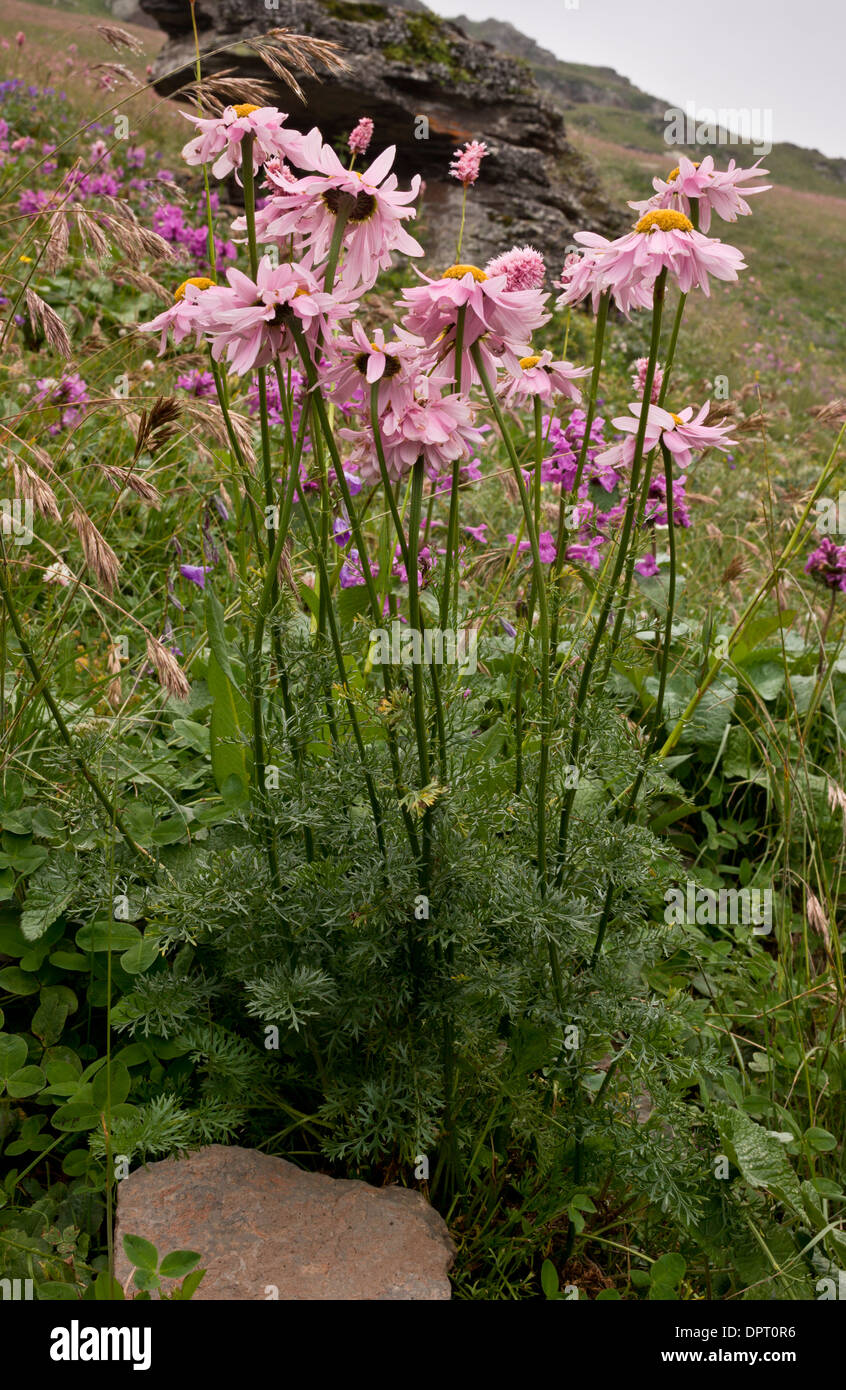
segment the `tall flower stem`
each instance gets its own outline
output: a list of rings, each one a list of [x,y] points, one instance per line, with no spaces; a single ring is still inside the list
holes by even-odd
[[[440,628],[446,628],[449,621],[452,582],[452,568],[454,563],[456,570],[456,586],[454,610],[457,624],[458,594],[458,537],[460,461],[457,457],[452,466],[450,501],[448,518],[446,552],[444,562],[444,572],[440,611]],[[466,314],[466,304],[458,308],[454,351],[456,391],[460,394],[462,387],[463,346]]]
[[[356,710],[350,694],[345,662],[333,606],[328,602],[327,607],[328,629],[342,688],[343,695],[361,765],[366,789],[372,813],[378,846],[384,861],[387,853],[383,827],[384,819],[373,777],[368,765],[366,749],[363,740]],[[321,585],[329,595],[329,580],[319,534],[310,513],[302,487],[297,476],[297,489],[312,541],[312,547],[319,573]]]
[[[456,252],[456,262],[460,261],[466,217],[468,190],[469,185],[465,183],[463,186],[463,193],[461,215]]]
[[[626,826],[633,815],[652,751],[657,743],[662,723],[663,709],[668,676],[676,593],[676,540],[673,513],[673,464],[670,452],[662,440],[661,445],[664,467],[668,521],[668,545],[670,562],[664,635],[659,670],[659,684],[653,713],[652,728],[643,760],[630,790],[621,823]],[[614,895],[614,882],[609,882],[590,960],[590,968],[595,966],[601,951],[611,913]]]
[[[550,711],[550,632],[546,585],[540,556],[538,534],[531,504],[522,474],[520,463],[493,386],[486,372],[479,348],[477,343],[472,350],[474,362],[484,390],[492,409],[511,464],[519,494],[532,554],[533,584],[537,597],[541,668],[541,698],[540,751],[537,790],[536,829],[536,845],[538,880],[541,893],[546,891],[547,864],[546,793],[549,761]],[[564,1020],[564,995],[557,944],[549,937],[548,950],[554,993],[559,1010]]]
[[[379,382],[371,386],[371,422],[382,484],[397,537],[403,563],[408,574],[410,568],[409,548],[393,487],[389,477],[379,422],[378,398],[379,394]],[[431,670],[439,751],[439,761],[442,777],[446,777],[447,757],[444,713],[436,664],[432,663]],[[422,608],[420,614],[421,624],[424,623]]]
[[[310,397],[321,428],[343,498],[360,563],[374,624],[381,622],[381,607],[371,572],[358,512],[354,504],[346,476],[328,418],[316,368],[301,330],[293,322],[291,330],[302,361],[310,389]],[[395,782],[398,790],[402,780],[399,756],[393,731],[389,730],[388,741]],[[413,853],[418,859],[420,850],[415,830],[407,809],[403,806],[403,820]],[[386,698],[391,699],[392,685],[388,668],[383,664],[381,668]]]
[[[267,551],[274,550],[275,538],[272,517],[274,490],[273,485],[270,432],[267,399],[266,367],[259,367],[257,371],[262,462],[267,528]],[[243,139],[242,175],[250,268],[253,279],[257,278],[259,260],[255,221],[255,185],[253,165],[253,154],[254,136],[248,133]]]
[[[584,709],[600,645],[606,629],[617,586],[625,564],[639,500],[639,487],[649,406],[658,354],[667,272],[664,267],[656,279],[653,294],[652,329],[643,400],[636,438],[631,471],[629,495],[614,566],[590,646],[585,660],[577,693],[569,755],[569,764],[577,767],[583,730]],[[565,791],[560,816],[557,861],[556,882],[560,885],[563,875],[570,816],[576,788]]]
[[[573,487],[570,494],[578,502],[579,491],[586,464],[590,442],[591,431],[595,417],[602,363],[602,359],[611,295],[611,291],[605,291],[601,296],[598,306],[594,334],[593,362],[584,422],[584,431],[579,453]],[[561,599],[560,580],[564,559],[564,542],[567,502],[563,487],[560,494],[554,565],[553,572],[555,602],[552,623],[551,643],[553,655],[557,647],[558,625]]]
[[[601,681],[606,680],[621,638],[633,580],[636,551],[632,546],[627,562],[625,575],[613,631],[606,654]],[[663,377],[657,404],[663,408],[668,391],[678,338],[687,298],[687,294],[680,294],[663,368]],[[639,505],[639,515],[644,515],[652,473],[652,465],[650,457],[646,464]]]

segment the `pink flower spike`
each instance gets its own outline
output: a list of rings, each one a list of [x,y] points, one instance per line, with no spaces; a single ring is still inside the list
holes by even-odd
[[[374,131],[374,122],[370,117],[362,116],[348,138],[348,146],[353,153],[362,156],[366,153],[372,139]]]
[[[450,174],[467,188],[475,183],[479,176],[481,160],[490,153],[484,142],[472,141],[467,141],[463,148],[455,151],[450,167]]]
[[[489,262],[484,269],[489,278],[504,274],[506,278],[506,289],[510,291],[542,288],[545,277],[545,265],[543,257],[538,251],[529,246],[520,248],[516,247]]]
[[[635,371],[631,379],[633,389],[637,392],[642,400],[645,389],[648,364],[648,358],[642,357],[635,362]],[[663,371],[660,364],[656,362],[650,399],[651,403],[657,403],[663,381]]]

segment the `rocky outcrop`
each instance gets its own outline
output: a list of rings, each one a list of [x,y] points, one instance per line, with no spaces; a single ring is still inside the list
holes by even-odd
[[[236,66],[242,78],[270,77],[268,69],[238,41],[276,27],[338,43],[351,71],[322,81],[302,79],[308,108],[299,107],[287,89],[280,87],[279,104],[290,113],[290,123],[304,130],[317,123],[329,142],[343,141],[361,114],[375,120],[374,151],[394,143],[401,182],[420,172],[426,182],[420,237],[432,268],[453,262],[462,198],[461,186],[447,176],[452,151],[465,139],[484,139],[491,152],[469,200],[463,255],[481,263],[515,244],[533,244],[547,256],[550,269],[557,274],[575,230],[587,228],[616,234],[626,223],[605,201],[591,167],[567,142],[562,115],[540,92],[528,67],[467,36],[459,27],[420,8],[385,6],[372,0],[276,0],[276,7],[258,10],[255,0],[196,0],[201,51],[236,46],[203,61],[206,73]],[[160,91],[171,95],[190,75],[187,71],[194,60],[189,7],[183,0],[140,0],[170,38],[154,65]]]
[[[206,1273],[194,1297],[200,1301],[353,1301],[448,1300],[452,1294],[447,1273],[453,1261],[453,1246],[443,1220],[419,1192],[398,1187],[376,1188],[357,1180],[338,1179],[303,1171],[284,1159],[241,1147],[213,1145],[180,1159],[165,1159],[133,1172],[119,1184],[116,1238],[116,1277],[124,1285],[132,1269],[122,1247],[123,1234],[137,1235],[155,1244],[160,1257],[177,1249],[196,1251]]]
[[[642,91],[612,68],[567,62],[538,44],[508,22],[491,19],[475,21],[461,15],[453,21],[472,38],[489,43],[497,49],[527,63],[542,90],[564,109],[584,103],[620,108],[661,117],[669,104]]]

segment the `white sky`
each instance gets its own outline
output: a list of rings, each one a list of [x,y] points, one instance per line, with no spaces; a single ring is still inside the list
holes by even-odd
[[[690,100],[700,107],[771,110],[773,139],[815,148],[831,156],[846,156],[846,114],[843,103],[846,54],[846,0],[700,0],[682,5],[675,0],[504,0],[426,0],[430,7],[447,18],[462,13],[475,20],[491,17],[506,20],[564,59],[613,68],[644,90],[682,108]]]

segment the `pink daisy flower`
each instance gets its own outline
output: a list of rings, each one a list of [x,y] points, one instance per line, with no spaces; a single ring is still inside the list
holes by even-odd
[[[690,217],[692,201],[698,204],[699,230],[706,234],[710,227],[712,210],[724,221],[733,222],[740,216],[751,215],[751,209],[738,187],[757,177],[766,175],[768,171],[759,167],[761,161],[747,169],[737,166],[733,158],[725,171],[715,170],[713,156],[708,155],[700,164],[682,156],[677,167],[669,174],[666,181],[656,177],[652,182],[657,194],[645,202],[633,202],[628,205],[642,214],[654,208],[677,208]],[[743,193],[747,196],[769,191],[770,184],[743,188]]]
[[[644,443],[644,454],[650,452],[661,441],[665,444],[679,467],[685,469],[691,464],[694,451],[698,452],[713,448],[728,450],[737,443],[728,438],[729,427],[708,426],[704,423],[711,405],[707,401],[695,415],[693,406],[686,407],[680,414],[675,414],[655,405],[649,405]],[[632,416],[613,419],[613,426],[627,434],[627,438],[597,456],[596,463],[613,467],[623,464],[630,467],[634,459],[642,401],[628,405]]]
[[[461,378],[464,387],[475,384],[478,378],[470,353],[471,346],[479,344],[487,374],[494,380],[502,363],[515,374],[531,340],[532,333],[551,318],[543,309],[548,295],[536,289],[508,291],[504,274],[488,278],[484,271],[469,265],[455,265],[434,281],[422,275],[423,285],[405,289],[400,305],[408,310],[403,323],[408,332],[419,336],[427,348],[437,351],[444,374],[455,380],[455,341],[458,310],[465,308]]]
[[[351,324],[351,336],[333,338],[328,347],[329,356],[321,363],[320,372],[322,383],[333,386],[335,398],[345,401],[358,390],[364,390],[369,398],[369,387],[380,382],[379,409],[391,406],[396,411],[413,400],[415,386],[419,376],[420,350],[413,342],[398,339],[386,344],[383,330],[377,329],[370,340],[358,321]]]
[[[317,147],[315,130],[302,139],[301,151],[288,155],[295,164],[306,158],[319,170],[283,187],[281,199],[274,199],[261,218],[262,239],[285,243],[292,234],[303,248],[309,249],[316,264],[326,259],[339,212],[343,206],[348,212],[341,277],[347,288],[372,287],[381,269],[389,268],[393,252],[414,256],[423,255],[422,248],[401,225],[416,214],[411,205],[419,193],[420,175],[416,175],[409,190],[399,192],[397,176],[390,172],[397,148],[391,145],[363,173],[345,169],[334,150],[324,143]],[[244,227],[242,219],[235,227]]]
[[[182,156],[190,166],[212,163],[212,172],[216,178],[223,178],[241,167],[242,159],[241,145],[246,136],[253,135],[253,164],[255,172],[267,160],[286,154],[291,144],[296,145],[304,139],[295,132],[283,129],[288,116],[273,107],[258,107],[247,103],[225,108],[221,116],[209,119],[182,113],[186,118],[194,123],[201,133],[186,144],[182,151]]]
[[[562,395],[577,403],[581,401],[581,394],[574,382],[591,374],[590,367],[579,368],[566,361],[553,361],[551,351],[546,350],[539,355],[531,355],[520,359],[518,372],[506,376],[500,387],[500,392],[509,406],[537,397],[549,405],[553,403],[556,396]]]
[[[739,250],[718,240],[709,238],[694,230],[691,221],[682,213],[672,209],[652,209],[641,218],[633,231],[613,241],[602,251],[597,270],[601,288],[610,289],[620,305],[637,288],[651,290],[661,270],[666,268],[685,294],[698,285],[707,296],[710,292],[709,275],[727,281],[736,280],[745,263]]]
[[[580,303],[590,294],[593,311],[597,311],[601,295],[607,287],[603,277],[603,258],[614,243],[597,233],[580,232],[575,234],[574,240],[586,248],[583,252],[571,252],[565,262],[558,286],[563,291],[556,302],[556,308],[566,308]],[[650,307],[652,299],[651,287],[633,280],[615,287],[613,297],[618,307],[627,317],[633,309]]]
[[[180,284],[174,294],[174,304],[150,321],[138,325],[140,331],[161,332],[159,355],[163,355],[166,350],[168,334],[172,333],[174,346],[178,344],[193,331],[198,342],[203,336],[204,305],[200,302],[202,295],[215,286],[215,282],[207,277],[193,277]]]
[[[476,182],[479,176],[481,160],[489,154],[488,149],[484,142],[472,141],[466,141],[464,147],[455,151],[450,167],[450,174],[464,185],[465,189]]]
[[[388,474],[394,482],[406,475],[422,454],[429,472],[437,476],[456,460],[469,458],[479,448],[482,436],[473,424],[473,410],[465,396],[456,394],[438,395],[431,380],[422,379],[416,396],[399,411],[389,407],[380,420],[380,432]],[[376,481],[380,475],[373,434],[369,429],[360,432],[340,430],[338,434],[352,441],[353,449],[350,465],[358,470],[366,481]]]
[[[506,289],[510,291],[542,288],[545,276],[545,266],[544,259],[540,252],[529,246],[520,248],[515,247],[490,261],[485,268],[485,272],[490,279],[504,274],[506,278]]]
[[[338,316],[340,308],[337,298],[324,292],[311,270],[302,263],[285,263],[274,267],[269,257],[263,257],[259,264],[255,281],[233,267],[227,271],[228,286],[220,286],[206,292],[208,297],[203,301],[203,326],[209,338],[213,357],[218,361],[225,357],[233,374],[242,375],[257,366],[266,366],[275,359],[296,357],[297,348],[290,330],[294,323],[302,330],[309,348],[313,353],[318,335],[328,333],[330,320]]]

